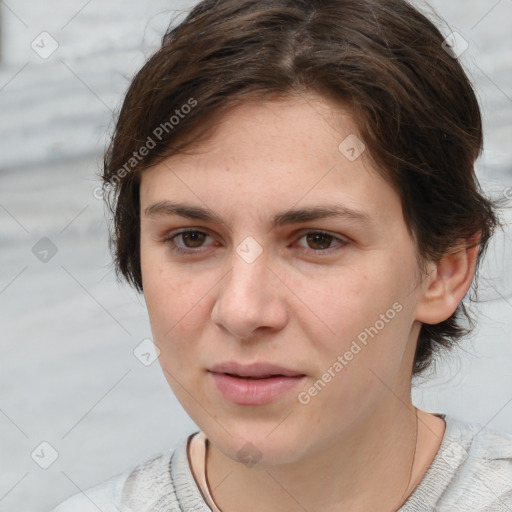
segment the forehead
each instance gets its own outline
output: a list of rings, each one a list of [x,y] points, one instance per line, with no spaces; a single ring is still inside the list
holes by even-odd
[[[191,144],[186,150],[143,172],[141,179],[141,205],[143,209],[159,201],[179,199],[186,199],[199,205],[203,203],[215,210],[224,208],[231,209],[234,215],[250,208],[256,211],[263,209],[269,213],[298,204],[302,206],[318,206],[324,203],[340,203],[345,207],[358,210],[378,219],[385,213],[401,217],[401,208],[398,196],[373,166],[371,159],[358,134],[358,129],[351,113],[346,109],[319,96],[305,95],[282,100],[249,101],[233,108],[225,115],[217,120],[208,138]]]

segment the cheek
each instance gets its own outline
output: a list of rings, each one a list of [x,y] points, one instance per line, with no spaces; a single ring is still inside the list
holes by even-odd
[[[360,386],[364,387],[368,379],[368,368],[378,368],[392,372],[400,363],[408,340],[412,314],[406,300],[410,300],[410,280],[414,274],[414,267],[405,261],[393,262],[392,258],[386,259],[375,258],[346,269],[338,269],[335,276],[324,276],[311,282],[297,279],[294,285],[300,286],[298,294],[304,304],[308,306],[309,312],[300,320],[302,329],[314,342],[323,370],[327,371],[339,356],[346,356],[352,377],[359,381]]]
[[[141,268],[145,302],[147,306],[155,343],[161,350],[174,335],[182,329],[183,320],[189,315],[195,314],[193,306],[197,299],[194,289],[197,284],[188,272],[179,271],[179,269],[170,265],[165,256],[165,251],[141,240]]]
[[[319,276],[297,279],[291,282],[290,288],[297,290],[297,295],[303,304],[309,311],[307,318],[311,319],[310,326],[319,326],[315,330],[317,335],[333,339],[346,341],[357,334],[363,328],[379,319],[379,314],[385,312],[395,302],[397,291],[390,280],[381,272],[369,271],[361,266],[353,266],[345,268],[340,268],[333,272]]]
[[[170,264],[164,249],[148,247],[141,240],[141,266],[145,300],[148,311],[154,342],[160,351],[160,361],[163,368],[174,374],[183,373],[183,369],[197,366],[200,348],[199,343],[204,338],[203,331],[208,327],[217,283],[223,274],[206,269],[202,271],[200,269],[192,270],[183,266]]]
[[[180,402],[187,405],[187,410],[193,410],[194,404],[186,390],[194,388],[193,381],[197,376],[194,370],[198,363],[197,351],[195,341],[200,338],[199,332],[202,320],[198,317],[204,309],[203,303],[198,301],[195,279],[187,272],[180,271],[175,267],[171,266],[160,253],[165,251],[149,250],[141,242],[141,267],[145,301],[148,311],[154,343],[159,351],[159,363],[169,385]]]

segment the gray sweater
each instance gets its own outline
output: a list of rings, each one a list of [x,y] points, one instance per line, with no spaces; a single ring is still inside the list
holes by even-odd
[[[468,424],[446,415],[441,415],[446,423],[446,430],[440,449],[420,484],[398,512],[512,512],[512,435],[500,433],[477,424]],[[187,442],[194,433],[183,438],[174,449],[168,449],[146,462],[128,470],[98,485],[71,497],[51,512],[152,512],[211,512],[194,479],[187,457]]]

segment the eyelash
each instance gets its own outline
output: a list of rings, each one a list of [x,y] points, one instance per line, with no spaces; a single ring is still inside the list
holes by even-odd
[[[174,239],[182,235],[190,233],[197,233],[210,236],[208,233],[195,229],[187,229],[176,233],[172,233],[163,237],[163,242],[174,252],[188,255],[193,254],[197,254],[202,247],[194,249],[190,248],[186,249],[177,245]],[[299,238],[299,240],[307,236],[307,235],[316,234],[325,235],[332,238],[332,242],[337,241],[339,242],[337,246],[326,248],[328,249],[315,249],[303,248],[308,254],[321,255],[331,254],[333,251],[338,250],[348,244],[349,242],[346,240],[326,231],[318,230],[311,230],[302,234]]]

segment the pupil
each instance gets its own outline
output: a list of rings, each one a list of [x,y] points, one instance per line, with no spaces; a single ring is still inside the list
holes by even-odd
[[[313,249],[315,249],[328,248],[332,239],[332,236],[327,234],[319,233],[313,233],[307,235],[308,243],[311,244],[319,244],[324,246],[326,247],[313,247]],[[324,243],[321,242],[324,241]]]
[[[202,244],[204,235],[203,233],[196,232],[192,232],[190,233],[184,233],[183,235],[183,239],[186,245],[190,247],[198,247]],[[188,244],[187,241],[192,241],[192,245]]]

